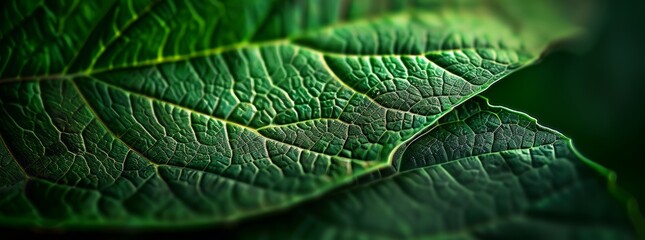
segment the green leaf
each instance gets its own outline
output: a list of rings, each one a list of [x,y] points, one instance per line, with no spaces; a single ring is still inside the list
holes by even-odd
[[[537,59],[547,44],[571,31],[571,25],[562,19],[562,28],[544,34],[538,31],[539,21],[523,19],[521,14],[509,14],[502,8],[478,1],[417,3],[400,1],[60,1],[9,1],[2,4],[11,20],[2,22],[0,43],[0,133],[3,143],[0,147],[0,223],[15,225],[111,227],[115,226],[181,226],[227,222],[281,208],[324,193],[355,178],[390,164],[393,151],[455,106],[487,88],[492,83]]]
[[[485,99],[476,96],[444,117],[427,132],[407,144],[397,152],[397,159],[390,169],[381,171],[383,175],[330,196],[298,207],[277,217],[262,219],[253,225],[244,225],[243,235],[254,238],[259,237],[281,239],[494,239],[632,239],[636,236],[626,207],[611,194],[617,193],[612,173],[579,155],[572,146],[570,140],[555,131],[538,125],[534,119],[524,114],[500,107],[490,106]]]

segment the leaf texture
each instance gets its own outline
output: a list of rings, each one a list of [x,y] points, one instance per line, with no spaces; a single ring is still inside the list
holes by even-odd
[[[538,125],[534,119],[524,114],[500,107],[490,106],[485,98],[475,97],[445,116],[428,131],[397,151],[397,160],[389,170],[381,170],[381,176],[307,204],[276,217],[259,220],[252,228],[245,224],[242,234],[249,238],[282,239],[540,239],[636,239],[636,234],[625,206],[608,191],[615,183],[607,170],[580,156],[573,148],[569,139],[554,131]]]
[[[3,4],[8,19],[1,24],[0,49],[0,134],[3,143],[0,147],[0,221],[6,224],[50,226],[181,226],[227,222],[285,207],[326,192],[357,177],[390,164],[394,150],[457,105],[487,88],[490,84],[537,59],[547,44],[572,29],[564,20],[562,29],[538,36],[530,34],[537,21],[499,17],[499,10],[476,0],[455,3],[396,1],[64,1],[9,1]]]

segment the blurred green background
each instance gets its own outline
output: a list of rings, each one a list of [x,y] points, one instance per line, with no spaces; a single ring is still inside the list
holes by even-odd
[[[581,46],[573,46],[574,51],[555,50],[544,57],[541,62],[520,71],[497,83],[484,93],[494,105],[500,105],[524,112],[534,117],[543,125],[557,130],[573,139],[574,144],[583,155],[617,172],[619,185],[637,198],[639,202],[641,213],[645,213],[645,177],[645,140],[645,42],[645,1],[614,0],[601,2],[597,6],[591,40]]]

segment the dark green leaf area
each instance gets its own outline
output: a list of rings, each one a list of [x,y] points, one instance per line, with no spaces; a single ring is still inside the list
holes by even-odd
[[[635,233],[625,209],[607,190],[607,177],[590,166],[588,161],[577,154],[567,138],[554,131],[538,125],[535,120],[524,114],[503,108],[491,106],[483,98],[475,98],[460,106],[443,118],[427,132],[401,149],[399,164],[392,167],[390,173],[275,217],[261,220],[242,235],[255,237],[266,236],[270,238],[361,239],[471,239],[487,238],[498,239],[513,238],[550,239],[635,239]]]
[[[55,0],[49,1],[8,1],[1,4],[0,47],[0,224],[52,228],[175,227],[224,224],[289,207],[305,200],[321,196],[345,184],[391,164],[395,150],[427,128],[458,105],[481,92],[500,79],[534,62],[549,43],[569,33],[573,26],[563,19],[554,18],[563,27],[538,36],[534,33],[542,24],[534,15],[502,14],[513,9],[478,1],[451,2],[339,0],[309,1],[222,0],[204,1],[78,1]],[[536,12],[551,16],[548,3]],[[525,27],[517,30],[516,21]]]

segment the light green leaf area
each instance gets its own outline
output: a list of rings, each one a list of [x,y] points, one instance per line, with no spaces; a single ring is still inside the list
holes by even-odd
[[[615,186],[605,169],[579,155],[573,148],[569,139],[554,131],[538,125],[534,119],[524,114],[500,107],[491,106],[482,97],[475,97],[448,114],[429,130],[397,151],[397,161],[388,172],[378,178],[304,205],[276,217],[259,220],[255,225],[245,225],[241,235],[252,238],[279,239],[526,239],[635,239],[636,235],[625,205],[616,199],[609,190]]]
[[[285,207],[320,194],[388,164],[395,149],[457,105],[487,88],[490,84],[537,59],[546,45],[572,28],[563,20],[561,30],[538,36],[527,34],[538,21],[509,20],[499,9],[478,1],[448,4],[437,0],[418,5],[402,1],[64,1],[6,1],[2,9],[12,20],[2,22],[0,41],[0,133],[3,143],[0,147],[0,222],[14,225],[77,226],[181,226],[227,222]]]

